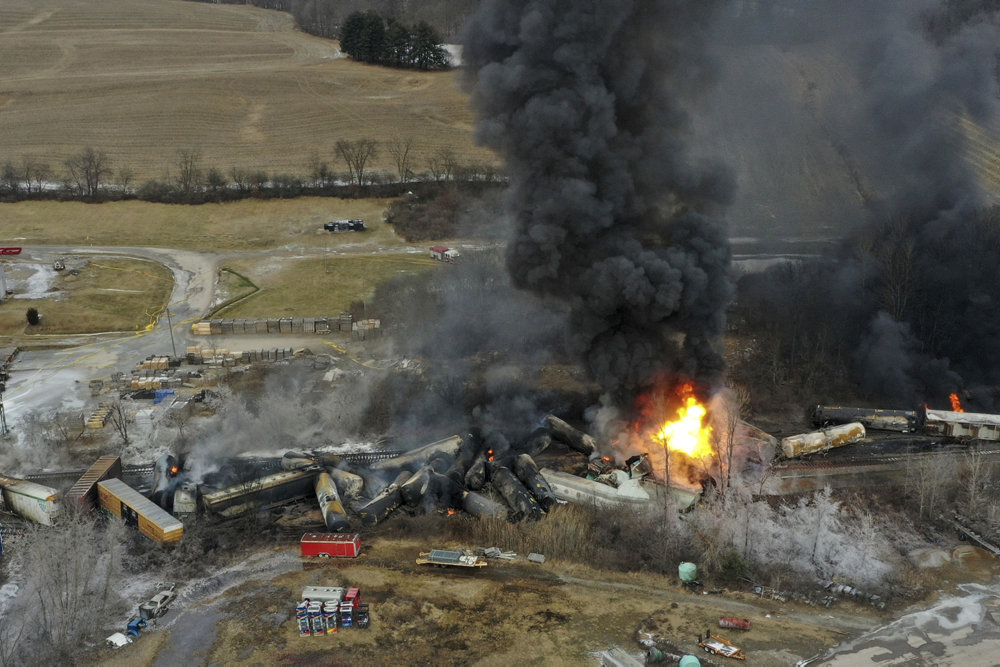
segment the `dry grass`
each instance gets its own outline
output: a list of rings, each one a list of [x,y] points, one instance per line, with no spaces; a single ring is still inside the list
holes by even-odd
[[[193,206],[158,204],[134,201],[93,204],[41,201],[1,205],[4,239],[16,239],[19,245],[46,244],[64,245],[81,243],[98,246],[154,246],[198,250],[240,250],[272,248],[280,246],[311,247],[335,249],[342,246],[376,249],[402,245],[390,227],[380,220],[387,200],[371,199],[300,198],[292,200],[244,200],[230,203]],[[371,231],[361,233],[330,233],[322,229],[323,222],[341,218],[362,218]]]
[[[169,269],[158,263],[143,260],[119,258],[96,258],[89,261],[76,273],[68,271],[57,276],[52,285],[52,296],[40,299],[11,299],[0,305],[0,335],[8,336],[116,331],[139,331],[147,327],[163,309],[173,287],[173,280]],[[27,326],[25,313],[30,306],[36,308],[43,317],[38,326]]]
[[[337,43],[297,32],[288,14],[242,6],[182,2],[177,0],[0,0],[0,63],[0,154],[6,159],[35,158],[61,172],[64,160],[87,145],[106,152],[116,166],[130,166],[139,182],[176,170],[177,148],[200,149],[205,167],[262,169],[270,173],[307,174],[310,155],[317,153],[341,170],[333,148],[338,139],[413,137],[415,166],[424,170],[426,159],[443,146],[453,149],[463,161],[493,162],[493,155],[472,143],[473,114],[452,73],[424,73],[366,66],[337,57]],[[373,166],[395,172],[390,154],[383,150]]]
[[[332,315],[348,309],[352,301],[370,299],[377,285],[388,278],[425,271],[434,270],[442,265],[423,254],[394,254],[358,257],[332,256],[323,259],[307,258],[281,258],[270,262],[246,261],[230,262],[228,267],[244,275],[261,288],[259,292],[219,312],[216,316],[236,318]]]

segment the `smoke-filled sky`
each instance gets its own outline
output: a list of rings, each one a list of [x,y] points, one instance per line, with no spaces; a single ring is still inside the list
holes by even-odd
[[[731,296],[730,255],[724,226],[717,216],[731,195],[731,182],[725,169],[690,159],[685,141],[690,127],[683,105],[712,80],[704,42],[717,3],[701,0],[611,0],[588,2],[569,0],[485,0],[463,34],[468,81],[479,118],[478,138],[504,156],[510,181],[507,205],[516,225],[506,262],[515,286],[564,301],[569,306],[569,345],[613,402],[626,406],[659,378],[691,377],[708,386],[718,380],[723,367],[719,344],[726,306]]]

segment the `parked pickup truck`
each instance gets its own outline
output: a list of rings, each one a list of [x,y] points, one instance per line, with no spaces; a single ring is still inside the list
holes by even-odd
[[[147,619],[157,618],[165,614],[169,606],[176,597],[175,587],[174,583],[164,587],[149,600],[143,603],[139,607],[139,613],[142,618]]]

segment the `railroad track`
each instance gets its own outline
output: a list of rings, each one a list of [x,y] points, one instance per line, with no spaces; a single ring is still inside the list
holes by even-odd
[[[74,483],[86,472],[84,468],[25,474],[22,478],[41,484],[57,487]],[[154,468],[154,464],[135,464],[123,466],[123,473],[122,478],[125,483],[134,488],[148,486],[152,478]],[[378,451],[351,452],[340,456],[353,464],[368,464],[400,456],[404,452],[397,450],[382,450]],[[263,474],[270,474],[281,470],[279,457],[254,457],[247,460]]]
[[[950,456],[955,457],[964,455],[968,452],[968,448],[962,447],[949,447],[926,452],[896,453],[865,456],[839,457],[790,461],[770,465],[771,469],[775,471],[821,468],[831,468],[861,466],[890,465],[939,456]],[[984,456],[1000,456],[1000,448],[979,450]]]

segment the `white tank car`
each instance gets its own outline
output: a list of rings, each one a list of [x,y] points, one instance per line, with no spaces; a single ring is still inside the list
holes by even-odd
[[[54,520],[61,512],[61,505],[59,501],[59,494],[57,490],[33,482],[0,475],[0,484],[3,500],[7,509],[29,520],[46,525],[52,525]]]

